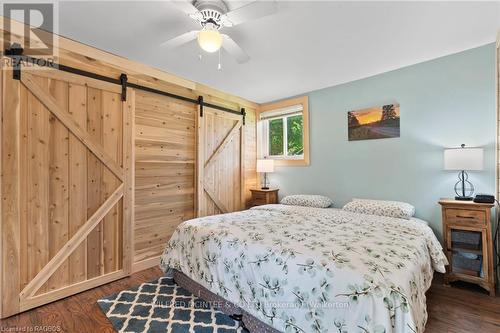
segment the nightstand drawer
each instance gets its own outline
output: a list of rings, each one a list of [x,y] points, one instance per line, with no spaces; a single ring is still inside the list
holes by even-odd
[[[481,211],[477,210],[469,210],[459,209],[447,208],[445,214],[446,212],[446,218],[448,221],[448,223],[454,223],[468,225],[486,225],[486,214],[484,210]]]
[[[254,197],[253,200],[253,205],[265,205],[267,204],[267,200],[265,196],[263,197]]]
[[[256,200],[261,200],[266,201],[266,200],[268,196],[269,195],[265,192],[254,192],[253,195],[253,199]]]

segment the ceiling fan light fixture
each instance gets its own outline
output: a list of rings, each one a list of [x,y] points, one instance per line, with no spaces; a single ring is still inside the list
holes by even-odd
[[[215,52],[219,50],[222,44],[222,37],[215,25],[208,23],[204,27],[199,33],[197,38],[199,46],[205,51],[211,53]]]

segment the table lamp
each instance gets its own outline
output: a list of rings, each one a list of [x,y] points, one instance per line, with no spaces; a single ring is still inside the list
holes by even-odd
[[[262,187],[260,188],[265,190],[269,189],[267,182],[267,173],[270,172],[274,172],[274,160],[270,159],[258,159],[256,168],[258,173],[264,173],[264,183]]]
[[[459,180],[455,185],[454,189],[457,196],[454,198],[457,200],[463,200],[468,201],[473,199],[474,190],[474,186],[468,179],[467,171],[472,171],[483,170],[483,148],[466,148],[464,143],[460,148],[444,149],[444,170],[454,170],[459,172],[458,176]]]

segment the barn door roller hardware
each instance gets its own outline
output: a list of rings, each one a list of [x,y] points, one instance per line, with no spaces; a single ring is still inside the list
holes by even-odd
[[[23,51],[24,51],[20,44],[16,43],[12,44],[12,45],[10,49],[5,50],[5,55],[11,58],[13,62],[13,79],[16,80],[20,80],[21,78],[21,64]]]
[[[241,108],[242,122],[243,125],[245,125],[246,116],[246,112],[245,108]]]
[[[120,76],[120,80],[122,88],[121,95],[121,99],[122,101],[126,101],[127,91],[127,79],[128,81],[127,75],[122,73]]]
[[[199,96],[198,99],[198,103],[199,107],[200,117],[203,117],[203,106],[204,108],[203,96]]]
[[[122,101],[126,100],[126,89],[127,87],[157,94],[173,98],[198,105],[200,105],[200,116],[203,116],[203,106],[238,115],[243,115],[242,111],[237,111],[218,105],[204,102],[202,95],[198,99],[194,99],[141,85],[129,82],[126,74],[121,74],[119,79],[112,78],[65,65],[59,64],[40,58],[34,58],[23,54],[23,50],[19,43],[12,44],[10,49],[5,49],[4,55],[13,59],[13,78],[20,81],[21,73],[21,66],[23,62],[54,69],[107,82],[119,85],[122,87]]]

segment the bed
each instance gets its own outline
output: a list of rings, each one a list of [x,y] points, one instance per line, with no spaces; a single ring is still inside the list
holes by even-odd
[[[189,220],[179,225],[166,247],[161,259],[161,268],[165,271],[173,269],[181,276],[191,280],[194,284],[227,301],[268,327],[281,332],[423,332],[427,318],[425,293],[430,286],[434,270],[444,272],[447,261],[440,244],[430,228],[424,221],[413,218],[409,220],[348,212],[344,210],[280,205],[264,205],[244,211]]]

